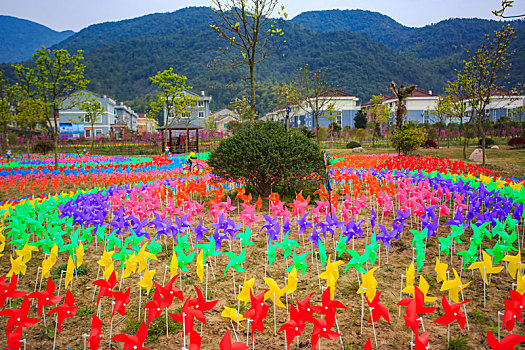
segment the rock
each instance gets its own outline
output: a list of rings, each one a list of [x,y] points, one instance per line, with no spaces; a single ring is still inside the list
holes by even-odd
[[[357,148],[353,148],[352,151],[354,153],[360,153],[364,151],[363,147],[355,147]]]
[[[496,145],[495,145],[490,148],[492,149],[498,149],[500,148]]]
[[[483,156],[482,149],[475,149],[472,153],[469,158],[469,160],[476,162],[482,162],[483,160]]]

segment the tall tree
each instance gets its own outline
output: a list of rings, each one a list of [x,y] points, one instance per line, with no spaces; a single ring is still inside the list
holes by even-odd
[[[403,119],[407,114],[407,109],[404,103],[407,97],[411,95],[416,88],[416,85],[410,85],[406,87],[404,85],[400,85],[398,89],[396,83],[392,81],[391,84],[391,90],[394,94],[398,101],[397,105],[396,114],[396,127],[401,127],[403,123]]]
[[[332,102],[333,94],[330,85],[326,79],[326,70],[321,70],[312,72],[308,68],[308,64],[304,67],[296,70],[294,81],[288,85],[288,98],[294,105],[299,107],[306,113],[311,113],[315,122],[316,131],[319,131],[319,119],[323,111],[325,111]],[[319,136],[319,132],[316,132],[316,139],[318,144],[320,141]]]
[[[94,143],[95,139],[94,130],[94,125],[99,122],[100,118],[104,113],[105,109],[97,98],[94,97],[90,94],[86,94],[83,96],[79,96],[79,98],[74,100],[73,104],[77,106],[79,110],[85,112],[84,117],[82,121],[90,124],[91,128],[91,141],[90,152],[92,155],[94,148]]]
[[[366,129],[367,125],[367,116],[363,111],[362,109],[358,111],[354,118],[354,122],[355,128],[362,129]]]
[[[46,121],[46,106],[42,101],[30,98],[25,98],[19,102],[16,108],[16,114],[14,118],[19,128],[24,132],[26,144],[27,153],[30,153],[30,144],[32,137],[32,133],[46,131],[45,123]]]
[[[255,65],[280,49],[285,42],[283,38],[283,27],[286,21],[271,18],[280,0],[211,0],[216,7],[212,9],[215,14],[211,28],[215,30],[219,37],[226,41],[226,46],[218,48],[224,58],[220,60],[214,60],[214,63],[222,63],[222,68],[235,69],[248,66],[249,71],[247,79],[249,82],[251,94],[250,98],[251,120],[255,120]],[[284,5],[277,14],[287,19],[287,15],[284,11]]]
[[[32,55],[36,64],[35,68],[24,67],[20,64],[14,66],[16,75],[20,83],[20,87],[25,96],[40,100],[46,105],[46,119],[51,129],[54,142],[54,153],[55,169],[58,169],[58,139],[60,131],[59,120],[59,113],[60,109],[67,109],[65,101],[71,99],[79,90],[84,89],[89,82],[84,76],[85,65],[81,62],[84,58],[82,54],[82,50],[78,50],[76,55],[71,55],[66,49],[55,50],[51,51],[43,46]]]
[[[392,112],[391,108],[386,104],[383,103],[383,98],[381,95],[377,96],[373,95],[371,102],[372,102],[371,107],[368,108],[368,112],[367,114],[372,131],[373,129],[372,135],[373,147],[375,144],[375,140],[376,136],[380,137],[381,126],[384,126],[387,122]]]
[[[487,107],[490,103],[492,97],[496,92],[499,87],[499,82],[505,79],[505,73],[509,70],[510,66],[509,59],[513,53],[510,47],[510,43],[514,37],[515,30],[510,25],[506,25],[499,31],[495,31],[493,37],[486,35],[486,42],[472,55],[469,52],[469,60],[465,61],[464,68],[468,101],[479,132],[482,137],[483,166],[486,162],[486,143],[487,123],[484,122],[486,118],[485,112]]]
[[[328,131],[329,131],[331,139],[332,145],[333,143],[334,137],[334,133],[339,131],[341,130],[341,126],[338,122],[338,118],[341,114],[343,112],[337,109],[336,110],[335,103],[331,102],[333,103],[328,104],[328,105],[323,113],[324,118],[329,121]]]
[[[15,87],[8,84],[3,78],[3,71],[0,71],[0,127],[2,135],[2,147],[5,151],[8,147],[8,126],[13,120],[13,111],[16,104],[16,91]]]

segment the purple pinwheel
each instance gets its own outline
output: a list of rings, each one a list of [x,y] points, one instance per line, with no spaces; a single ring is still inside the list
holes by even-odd
[[[394,229],[391,234],[386,227],[378,223],[378,227],[381,229],[381,233],[377,234],[376,238],[378,242],[380,239],[384,246],[390,249],[392,249],[390,242],[391,239],[394,238],[394,233],[395,229]]]
[[[462,214],[463,208],[459,207],[455,214],[453,219],[445,223],[447,225],[453,225],[466,227],[469,225],[464,223],[466,219]]]
[[[175,224],[177,227],[181,235],[191,226],[187,220],[188,216],[187,214],[180,217],[176,216],[175,217]]]
[[[201,219],[201,220],[198,225],[194,228],[192,227],[193,232],[196,234],[196,238],[195,242],[197,242],[203,238],[204,234],[207,234],[209,229],[202,225],[204,219]]]
[[[228,226],[228,224],[227,220],[224,219],[224,213],[222,213],[219,217],[217,223],[212,223],[212,227],[213,225],[215,227],[215,231],[214,236],[221,230],[226,230]]]
[[[319,245],[320,235],[321,231],[314,228],[313,229],[312,235],[307,239],[314,243],[314,245],[317,249],[318,243]]]
[[[161,219],[161,218],[157,212],[154,213],[155,217],[155,218],[149,222],[148,226],[155,226],[155,227],[157,231],[157,238],[159,238],[162,234],[166,235],[168,234],[167,230],[167,226],[165,220]]]
[[[290,231],[291,227],[290,228],[290,223],[288,219],[288,217],[283,224],[283,230],[285,233]]]
[[[240,222],[237,224],[235,224],[234,220],[230,218],[228,218],[227,221],[228,225],[226,229],[224,230],[226,234],[230,236],[231,238],[232,239],[237,240],[236,233],[241,230],[242,223]]]
[[[305,232],[307,228],[308,227],[313,228],[311,221],[310,223],[306,218],[310,215],[310,211],[302,216],[300,220],[294,219],[296,223],[297,223],[299,227],[299,231],[298,234],[301,234]]]
[[[141,220],[133,215],[131,215],[127,218],[129,218],[131,222],[131,226],[130,231],[131,231],[138,237],[140,237],[145,236],[149,241],[150,237],[148,233],[148,232],[143,229],[148,225],[148,223],[147,218],[141,221]]]
[[[515,203],[515,205],[513,213],[515,219],[519,221],[521,220],[524,211],[524,207],[522,203]]]
[[[371,215],[370,219],[371,223],[371,228],[373,229],[375,226],[376,222],[376,218],[377,216],[375,211],[372,207],[371,211]]]
[[[275,225],[279,225],[278,218],[273,219],[268,215],[263,215],[265,222],[263,226],[261,227],[261,231],[266,230],[272,229]]]

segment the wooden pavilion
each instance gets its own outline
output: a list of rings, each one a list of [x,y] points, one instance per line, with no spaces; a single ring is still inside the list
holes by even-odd
[[[167,144],[170,149],[170,153],[174,153],[176,154],[190,152],[199,152],[199,130],[203,128],[198,125],[191,123],[186,123],[180,122],[173,124],[169,125],[167,129]],[[164,127],[159,127],[158,130],[160,131],[164,131]]]

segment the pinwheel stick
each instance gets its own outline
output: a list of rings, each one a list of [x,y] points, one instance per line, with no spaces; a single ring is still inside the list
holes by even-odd
[[[373,307],[369,307],[369,309],[371,317],[371,321],[373,329],[374,337],[375,341],[376,349],[378,349],[377,337],[376,335],[375,324],[375,320],[373,318],[373,314],[372,312],[374,308]]]
[[[468,316],[465,304],[463,304],[464,312],[466,320],[467,330],[470,331],[469,325]],[[463,303],[465,300],[463,292],[463,286],[460,286],[460,290],[462,298]]]
[[[60,278],[59,283],[58,292],[57,296],[60,296],[61,283],[63,274],[67,271],[65,270],[61,270]]]
[[[88,349],[87,348],[87,340],[89,337],[89,335],[87,334],[83,334],[83,338],[84,350]]]
[[[55,350],[56,344],[57,329],[58,323],[58,311],[56,315],[55,328],[54,333],[53,346],[53,350]]]
[[[273,294],[273,300],[274,316],[274,336],[276,336],[276,306],[276,297],[274,292]]]
[[[111,317],[110,326],[109,344],[109,346],[110,350],[111,348],[111,341],[112,335],[113,321],[113,317]],[[114,300],[112,303],[112,314],[113,314],[115,302]],[[139,304],[139,308],[140,310],[140,306]],[[139,318],[140,320],[140,315]]]

